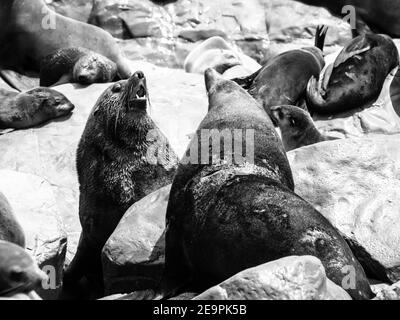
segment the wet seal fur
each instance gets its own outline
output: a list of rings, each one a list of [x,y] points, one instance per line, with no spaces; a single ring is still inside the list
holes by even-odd
[[[322,135],[315,126],[313,120],[308,112],[295,106],[286,105],[286,106],[271,107],[271,118],[273,122],[281,131],[282,141],[286,151],[288,152],[295,149],[325,141],[335,140],[338,138],[329,137]]]
[[[322,115],[331,115],[369,106],[378,99],[384,83],[389,73],[399,65],[399,53],[393,41],[389,36],[378,34],[367,34],[355,38],[347,44],[336,59],[334,63],[326,68],[321,74],[318,79],[314,76],[310,79],[307,89],[307,105],[310,112]]]
[[[6,197],[0,192],[0,240],[7,241],[15,244],[21,246],[19,247],[25,248],[25,235],[23,230],[21,226],[18,222],[8,201]]]
[[[8,297],[19,294],[28,294],[33,291],[40,288],[42,281],[47,280],[46,274],[40,270],[36,263],[33,259],[24,249],[17,245],[10,242],[0,240],[0,297]]]
[[[2,27],[0,30],[0,69],[10,69],[22,73],[29,71],[39,72],[42,59],[56,51],[63,48],[82,47],[102,55],[106,57],[117,64],[118,74],[121,79],[127,79],[131,74],[131,70],[116,41],[110,34],[100,28],[65,17],[50,10],[44,0],[2,0],[0,3],[0,21],[2,21]],[[55,27],[44,25],[49,17],[53,18],[55,23]]]
[[[316,210],[308,203],[294,193],[294,186],[291,169],[281,142],[268,115],[247,92],[231,81],[221,79],[214,70],[208,69],[205,75],[209,101],[209,112],[199,127],[197,134],[199,139],[201,130],[206,129],[230,130],[235,129],[254,129],[254,163],[227,163],[224,158],[233,154],[225,154],[221,147],[221,157],[211,157],[209,165],[188,163],[184,158],[180,164],[172,186],[167,212],[165,271],[162,291],[165,296],[176,296],[184,292],[201,292],[246,269],[287,256],[296,255],[310,255],[318,257],[324,265],[328,278],[340,286],[346,275],[345,267],[353,266],[356,273],[356,288],[345,290],[355,299],[368,299],[373,296],[363,269],[338,231]],[[206,146],[201,148],[199,140],[193,139],[188,149],[207,150]],[[207,140],[209,148],[212,142]]]
[[[147,113],[148,93],[145,75],[138,71],[128,80],[117,82],[105,91],[97,102],[89,118],[79,144],[77,155],[77,166],[80,188],[79,214],[82,227],[82,231],[77,252],[65,274],[64,280],[66,284],[72,286],[85,276],[89,281],[97,286],[96,291],[101,295],[104,289],[103,285],[101,265],[101,250],[125,213],[133,204],[149,194],[171,183],[178,164],[178,158],[172,150],[166,138]],[[156,151],[166,153],[157,159],[152,158]]]
[[[0,95],[6,98],[0,101],[0,134],[11,131],[6,129],[25,129],[37,126],[53,119],[69,115],[75,108],[73,104],[62,94],[52,89],[40,87],[23,93],[15,93],[0,89]]]
[[[290,105],[305,106],[306,89],[308,82],[312,76],[318,76],[324,67],[325,63],[323,55],[323,48],[327,31],[327,27],[323,26],[318,26],[315,41],[315,47],[311,47],[287,51],[275,57],[269,61],[259,70],[253,74],[247,77],[232,79],[250,93],[263,107],[270,116],[270,108],[274,106],[285,105]]]
[[[84,48],[64,48],[66,49],[61,49],[44,58],[41,63],[40,74],[40,85],[46,87],[60,85],[66,83],[78,83],[83,85],[87,85],[95,83],[104,83],[111,82],[116,78],[117,72],[117,65],[112,61],[101,55]]]

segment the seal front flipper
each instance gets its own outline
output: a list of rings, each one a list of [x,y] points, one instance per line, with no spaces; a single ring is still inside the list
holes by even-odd
[[[362,36],[359,37],[354,39],[349,45],[345,47],[336,59],[334,63],[334,68],[336,68],[351,58],[366,52],[372,49],[375,46],[372,46],[370,40],[366,38],[368,37]]]

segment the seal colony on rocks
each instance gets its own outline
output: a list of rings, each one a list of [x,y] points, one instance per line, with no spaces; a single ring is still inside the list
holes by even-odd
[[[2,21],[2,27],[0,30],[0,68],[14,70],[20,73],[31,71],[39,72],[42,59],[60,49],[75,47],[82,47],[102,55],[117,64],[118,74],[121,79],[127,79],[131,74],[129,66],[125,60],[117,43],[113,37],[108,33],[100,28],[65,17],[50,10],[44,0],[32,0],[28,1],[18,0],[2,0],[0,3],[0,21]]]
[[[282,141],[286,151],[288,152],[295,149],[325,141],[336,140],[336,138],[327,137],[321,134],[316,127],[309,113],[302,109],[295,106],[286,105],[288,106],[279,106],[271,108],[271,118],[273,122],[281,130]]]
[[[88,85],[94,83],[104,83],[111,82],[116,78],[117,72],[117,65],[112,61],[101,55],[84,48],[63,48],[51,54],[43,59],[41,63],[40,74],[40,85],[45,87],[61,85],[67,83],[78,83],[84,85]]]
[[[308,203],[295,194],[292,173],[282,144],[268,115],[246,91],[232,81],[222,80],[214,70],[208,69],[205,75],[209,101],[209,112],[199,127],[197,134],[189,146],[186,157],[181,161],[172,186],[167,212],[165,267],[165,273],[162,291],[164,295],[174,296],[183,292],[201,292],[225,280],[239,272],[258,265],[284,257],[294,255],[309,255],[316,256],[322,261],[329,279],[341,286],[346,276],[345,267],[352,267],[356,275],[355,287],[345,290],[355,299],[368,299],[373,296],[363,269],[338,231],[316,210]],[[235,129],[254,130],[254,139],[241,138],[237,145],[250,143],[250,147],[254,152],[254,161],[232,162],[226,160],[234,156],[235,152],[224,147],[212,154],[208,154],[213,148],[214,141],[201,139],[201,133],[205,130],[231,131]],[[191,150],[206,151],[208,163],[187,161]],[[198,153],[198,160],[203,159],[206,155]],[[231,142],[224,139],[224,145]]]
[[[15,244],[21,246],[19,247],[25,248],[25,236],[24,232],[22,228],[14,216],[13,211],[6,197],[0,192],[0,240],[7,241]]]
[[[307,89],[307,106],[311,112],[323,115],[330,115],[355,109],[369,106],[378,98],[387,77],[399,64],[399,53],[393,41],[389,36],[378,34],[368,34],[355,38],[345,46],[333,64],[327,67],[319,76],[319,81],[315,75],[310,79]]]
[[[9,242],[0,240],[0,297],[8,297],[22,293],[27,294],[39,288],[43,281],[47,280],[46,274],[40,270],[36,263],[33,259],[24,249],[17,245]]]
[[[127,80],[118,82],[106,90],[98,100],[89,118],[79,144],[77,155],[77,167],[80,189],[79,212],[82,230],[77,252],[65,274],[64,282],[71,286],[76,283],[84,276],[91,282],[97,285],[101,296],[103,288],[103,283],[101,265],[101,250],[125,213],[133,204],[149,194],[171,183],[178,163],[178,158],[172,150],[166,138],[147,113],[148,91],[144,74],[138,71]]]
[[[6,98],[0,100],[0,134],[9,131],[3,129],[25,129],[37,126],[53,119],[69,115],[75,107],[64,95],[52,89],[40,87],[23,93],[15,93],[0,89],[0,96],[4,96]]]
[[[270,108],[274,106],[285,105],[292,105],[303,106],[305,103],[307,83],[312,76],[318,76],[324,67],[325,63],[323,55],[323,50],[327,28],[324,26],[318,26],[315,41],[315,47],[304,48],[285,52],[272,59],[257,72],[247,77],[232,79],[249,92],[263,107],[270,116]]]

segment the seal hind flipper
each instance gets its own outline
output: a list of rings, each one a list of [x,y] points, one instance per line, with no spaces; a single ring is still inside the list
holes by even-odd
[[[260,73],[264,68],[265,67],[263,67],[259,69],[259,70],[252,74],[246,77],[241,77],[233,79],[232,80],[244,89],[247,90],[251,90],[252,87],[255,79]]]
[[[326,37],[329,27],[325,25],[318,25],[316,30],[315,41],[315,47],[319,48],[323,53]]]
[[[5,70],[0,70],[0,78],[8,85],[12,88],[18,91],[18,92],[22,92],[22,89],[16,84],[10,78]]]

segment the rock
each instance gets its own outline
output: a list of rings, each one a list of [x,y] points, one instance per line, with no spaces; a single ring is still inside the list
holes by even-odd
[[[79,21],[86,22],[88,21],[93,5],[92,1],[82,0],[45,0],[49,7],[58,13],[65,16]]]
[[[398,282],[390,286],[385,284],[377,285],[372,286],[372,289],[376,296],[373,300],[400,300],[400,282]]]
[[[103,249],[102,257],[105,291],[107,295],[126,293],[142,290],[153,289],[157,289],[162,277],[164,265],[165,237],[164,237],[166,209],[167,207],[171,185],[169,185],[147,196],[132,206],[126,213],[112,235],[107,242]]]
[[[67,237],[61,217],[57,208],[57,204],[51,187],[49,183],[43,179],[33,175],[7,170],[0,170],[0,190],[7,198],[14,211],[15,216],[20,223],[25,233],[26,239],[26,248],[33,256],[41,269],[48,274],[50,278],[49,284],[52,288],[44,288],[37,293],[44,299],[57,299],[61,287],[67,243]]]
[[[294,256],[288,257],[246,270],[238,274],[218,285],[197,296],[194,300],[351,300],[350,296],[341,288],[328,279],[327,279],[324,268],[320,260],[311,256],[303,256],[301,257]]]
[[[263,7],[255,0],[226,0],[222,1],[202,0],[181,0],[163,5],[159,5],[147,0],[95,0],[89,22],[103,28],[119,39],[151,38],[152,42],[159,43],[165,48],[165,42],[170,48],[166,55],[174,55],[177,44],[184,46],[186,42],[200,41],[216,35],[230,39],[248,55],[258,61],[263,57],[262,51],[268,47],[268,38]]]
[[[384,135],[378,136],[330,141],[302,148],[289,152],[288,156],[294,176],[296,188],[295,192],[308,201],[330,221],[347,239],[351,246],[354,253],[370,277],[385,282],[391,281],[395,282],[400,280],[400,155],[399,134],[388,136]]]

